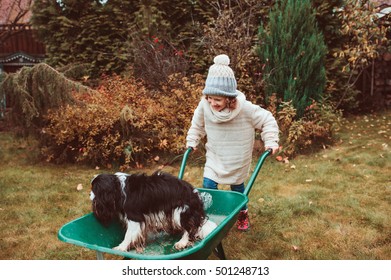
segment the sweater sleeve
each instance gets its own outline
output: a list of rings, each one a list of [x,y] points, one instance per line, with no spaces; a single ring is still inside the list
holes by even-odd
[[[264,143],[265,147],[273,148],[278,147],[279,137],[279,128],[277,122],[272,114],[268,111],[260,107],[255,105],[255,109],[253,113],[253,123],[255,128],[261,130],[261,138]]]
[[[191,126],[188,131],[186,139],[187,144],[185,145],[188,147],[193,147],[193,148],[197,147],[201,139],[206,135],[204,121],[203,101],[201,100],[194,112],[194,114],[191,122]]]

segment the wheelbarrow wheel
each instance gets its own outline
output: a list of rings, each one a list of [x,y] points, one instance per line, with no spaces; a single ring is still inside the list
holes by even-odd
[[[213,252],[215,256],[222,260],[226,260],[226,258],[223,247],[221,242],[216,246],[218,247],[214,248]]]

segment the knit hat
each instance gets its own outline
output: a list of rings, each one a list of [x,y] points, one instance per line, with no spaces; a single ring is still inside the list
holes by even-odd
[[[231,97],[235,97],[238,95],[237,90],[237,84],[233,70],[229,66],[230,60],[228,56],[224,54],[220,54],[214,58],[214,63],[209,69],[207,78],[205,83],[205,87],[202,92],[203,94],[208,95],[215,95]]]

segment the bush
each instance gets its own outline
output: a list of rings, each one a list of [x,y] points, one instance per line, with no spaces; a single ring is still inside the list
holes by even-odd
[[[163,83],[167,83],[169,76],[175,73],[179,73],[186,75],[190,67],[189,59],[183,50],[179,50],[172,44],[166,40],[153,36],[154,37],[143,39],[134,39],[131,46],[134,57],[134,73],[150,87],[157,88]]]
[[[72,93],[77,91],[81,94],[84,92],[92,92],[91,89],[67,78],[61,73],[43,62],[32,67],[24,67],[17,72],[8,75],[0,84],[1,91],[5,92],[10,101],[7,105],[11,108],[9,120],[18,132],[23,135],[31,134],[36,135],[45,124],[44,117],[48,110],[60,107],[62,105],[75,102]]]
[[[279,110],[276,114],[276,118],[279,125],[280,131],[281,144],[283,148],[283,154],[286,156],[291,157],[304,152],[308,149],[315,149],[321,147],[323,147],[329,143],[333,142],[333,133],[339,129],[342,115],[341,111],[337,111],[326,101],[320,103],[313,101],[311,105],[306,108],[303,117],[297,119],[297,111],[293,106],[291,101],[287,102],[282,102]],[[276,102],[276,97],[271,98],[272,104]]]
[[[79,162],[109,166],[114,165],[120,165],[121,169],[125,170],[133,164],[140,165],[144,163],[156,153],[168,151],[172,154],[181,153],[185,146],[185,139],[192,115],[200,97],[201,87],[200,76],[193,76],[191,80],[178,75],[170,77],[168,82],[162,86],[162,91],[148,91],[143,83],[132,78],[124,79],[118,76],[104,78],[96,94],[85,94],[76,96],[84,105],[68,105],[54,111],[50,111],[47,117],[49,124],[44,130],[45,134],[45,142],[41,150],[47,160],[59,162]]]

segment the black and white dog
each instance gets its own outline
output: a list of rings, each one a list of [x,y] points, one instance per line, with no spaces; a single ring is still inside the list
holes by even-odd
[[[91,181],[92,189],[90,195],[94,215],[102,224],[107,226],[113,219],[119,218],[126,228],[126,233],[123,241],[113,249],[124,251],[135,248],[137,252],[142,252],[145,246],[148,233],[164,231],[170,234],[182,234],[181,238],[173,247],[180,250],[192,245],[195,240],[205,238],[217,225],[206,217],[202,197],[197,190],[185,181],[166,173],[156,172],[152,175],[138,174],[130,175],[125,173],[105,174],[98,175]]]

